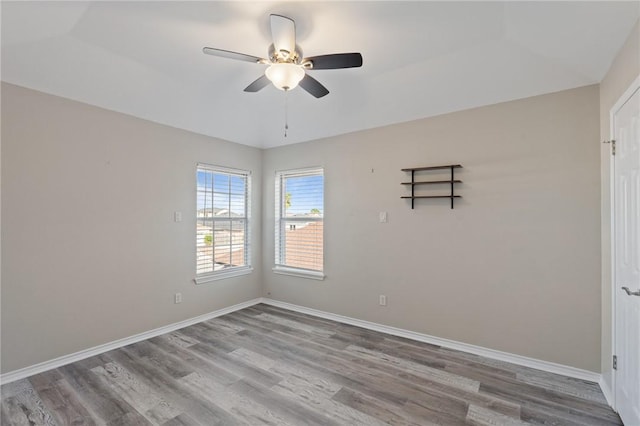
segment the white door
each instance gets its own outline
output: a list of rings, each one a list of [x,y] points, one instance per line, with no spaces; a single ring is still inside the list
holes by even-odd
[[[621,100],[621,105],[612,111],[612,123],[615,143],[614,168],[614,298],[615,334],[615,354],[617,358],[617,369],[615,375],[615,398],[617,411],[626,426],[640,426],[640,89],[637,84],[640,79],[634,83],[635,90]]]

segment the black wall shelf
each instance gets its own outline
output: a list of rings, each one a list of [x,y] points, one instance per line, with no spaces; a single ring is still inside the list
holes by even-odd
[[[462,168],[462,165],[458,164],[453,165],[431,166],[426,167],[408,168],[400,169],[405,172],[411,172],[411,182],[401,182],[401,185],[409,185],[411,188],[411,196],[401,196],[402,199],[411,199],[411,208],[414,209],[414,203],[415,199],[430,198],[448,198],[451,202],[451,209],[454,209],[454,199],[462,196],[454,194],[454,184],[463,182],[460,180],[455,180],[454,171],[457,168]],[[447,195],[415,195],[415,186],[422,185],[436,185],[439,184],[450,184],[450,193]],[[446,180],[418,181],[415,180],[416,176],[416,172],[427,171],[444,170],[446,169],[450,169],[450,179]]]

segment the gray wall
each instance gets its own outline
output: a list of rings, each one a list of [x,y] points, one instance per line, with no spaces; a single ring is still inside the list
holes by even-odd
[[[611,170],[610,166],[611,156],[611,146],[602,144],[601,149],[601,206],[602,218],[601,225],[602,239],[602,287],[601,291],[602,319],[602,372],[604,381],[611,389],[612,383],[612,319],[611,260]],[[610,110],[635,79],[640,76],[640,21],[637,21],[625,43],[618,53],[600,86],[600,128],[602,141],[610,140]]]
[[[590,86],[321,140],[266,150],[263,163],[264,226],[263,235],[264,294],[278,300],[379,323],[598,372],[600,368],[600,189],[599,86]],[[271,271],[274,261],[274,171],[309,166],[325,167],[325,281],[317,281],[275,274]],[[409,191],[399,185],[409,177],[400,168],[454,163],[462,163],[460,193],[463,197],[451,211],[446,200],[416,201],[415,211],[400,196]],[[389,223],[378,223],[378,212],[388,211]],[[387,294],[388,307],[377,306],[379,294]]]
[[[261,296],[261,150],[206,137],[3,83],[2,88],[2,329],[2,372],[7,372],[192,317]],[[193,284],[195,265],[195,166],[198,161],[251,170],[253,174],[252,216],[255,224],[252,235],[254,272],[248,275],[197,286]],[[183,294],[183,304],[173,304],[173,295],[176,291]],[[180,224],[173,221],[174,210],[184,213]]]
[[[595,371],[600,371],[600,236],[598,86],[593,86],[264,151],[206,137],[3,83],[2,88],[2,372],[7,372],[264,295],[280,300],[442,337]],[[199,286],[193,285],[195,210],[194,166],[199,161],[252,170],[254,189],[252,202],[254,274]],[[273,274],[274,171],[316,165],[326,167],[326,279],[322,282]],[[444,200],[418,201],[414,211],[399,197],[407,191],[398,184],[407,179],[402,167],[462,162],[460,193],[464,196],[451,211]],[[378,212],[389,211],[389,224],[378,223]],[[388,295],[388,307],[378,307],[378,294]],[[184,303],[173,305],[173,293],[183,292]],[[172,222],[175,210],[183,211],[183,223]]]

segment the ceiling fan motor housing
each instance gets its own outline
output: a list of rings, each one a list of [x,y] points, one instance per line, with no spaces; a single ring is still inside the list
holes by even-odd
[[[290,63],[300,65],[303,57],[302,50],[297,44],[294,52],[290,52],[284,49],[276,51],[274,45],[270,44],[268,51],[268,57],[272,63]]]

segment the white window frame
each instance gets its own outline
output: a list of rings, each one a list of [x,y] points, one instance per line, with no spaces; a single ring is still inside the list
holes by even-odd
[[[251,188],[251,171],[231,168],[202,163],[197,163],[196,168],[196,225],[198,220],[197,204],[198,190],[197,175],[199,170],[203,170],[217,174],[222,174],[246,177],[245,206],[245,213],[244,218],[245,222],[244,245],[245,265],[227,268],[217,271],[203,273],[197,274],[197,226],[196,229],[196,259],[195,266],[196,276],[194,280],[195,284],[201,284],[213,281],[249,274],[254,270],[251,264],[251,241],[250,237],[251,231]],[[234,218],[229,218],[230,223]]]
[[[324,221],[325,211],[324,204],[322,210],[322,218],[315,219],[306,217],[297,219],[283,217],[285,209],[285,195],[282,190],[282,182],[284,178],[296,176],[303,176],[307,175],[311,176],[322,175],[323,179],[323,205],[325,188],[324,171],[323,167],[318,166],[308,168],[280,171],[276,171],[275,176],[275,266],[271,269],[274,273],[318,280],[324,280],[325,276],[324,271],[314,270],[289,266],[282,264],[284,245],[284,231],[283,233],[284,222],[289,222],[298,220],[302,222],[317,221]],[[323,270],[324,268],[324,225],[323,227]]]

